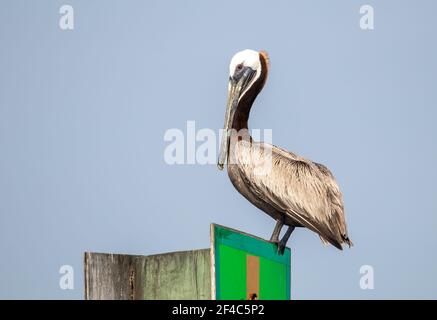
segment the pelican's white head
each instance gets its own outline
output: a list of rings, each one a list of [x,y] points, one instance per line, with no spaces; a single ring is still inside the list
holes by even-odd
[[[232,76],[233,75],[235,71],[237,66],[240,65],[247,67],[249,67],[253,70],[257,71],[262,69],[261,68],[260,57],[259,52],[253,50],[247,49],[237,53],[232,57],[230,65],[230,76]]]
[[[230,78],[239,79],[239,75],[241,77],[246,70],[250,70],[254,73],[251,77],[250,82],[246,83],[244,90],[240,94],[240,98],[244,95],[251,86],[260,76],[262,67],[260,59],[260,53],[253,50],[247,49],[237,53],[232,57],[231,62],[229,68]]]

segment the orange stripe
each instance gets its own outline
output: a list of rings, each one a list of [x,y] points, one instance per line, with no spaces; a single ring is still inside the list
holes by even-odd
[[[259,272],[260,264],[259,257],[257,256],[247,255],[247,259],[246,282],[246,297],[248,300],[259,299]]]

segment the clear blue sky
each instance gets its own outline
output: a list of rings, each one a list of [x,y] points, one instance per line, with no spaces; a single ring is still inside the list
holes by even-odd
[[[187,120],[195,120],[198,127],[217,130],[223,125],[229,62],[235,52],[247,48],[268,50],[271,60],[271,72],[267,84],[252,111],[250,126],[254,128],[272,128],[274,144],[331,167],[343,191],[350,234],[356,246],[342,252],[332,247],[324,247],[317,236],[308,230],[296,229],[290,241],[292,252],[292,297],[296,299],[321,298],[437,298],[437,196],[436,192],[437,82],[437,3],[433,1],[199,1],[8,1],[0,3],[0,298],[83,298],[82,256],[84,251],[147,254],[209,247],[209,223],[215,222],[268,238],[275,222],[243,199],[232,186],[225,172],[219,172],[214,165],[192,165],[170,166],[163,161],[165,131],[170,128],[184,129]],[[71,4],[75,11],[75,30],[62,32],[58,25],[60,5]],[[369,3],[375,8],[375,31],[364,31],[359,28],[359,7]],[[75,271],[75,290],[65,292],[59,288],[59,266],[72,265]],[[375,290],[360,290],[359,267],[372,264],[375,274]]]

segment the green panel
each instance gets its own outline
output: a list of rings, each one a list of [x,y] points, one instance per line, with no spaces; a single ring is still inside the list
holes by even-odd
[[[265,240],[234,230],[216,225],[213,225],[215,266],[216,299],[246,299],[247,295],[246,280],[246,267],[247,255],[259,256],[260,260],[259,299],[269,299],[273,300],[278,299],[285,300],[290,299],[290,261],[291,253],[289,248],[286,248],[283,255],[277,254],[277,246]]]
[[[245,299],[246,295],[246,252],[224,245],[219,245],[220,258],[219,281],[220,294],[217,297],[217,299],[227,299],[236,300]]]
[[[285,264],[281,264],[264,258],[260,258],[260,299],[271,300],[284,300],[289,299],[287,292],[287,269]]]

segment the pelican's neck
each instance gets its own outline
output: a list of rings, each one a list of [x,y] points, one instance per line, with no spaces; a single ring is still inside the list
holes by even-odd
[[[249,90],[245,96],[241,99],[236,110],[233,121],[232,128],[238,132],[241,130],[248,130],[248,122],[251,109],[251,108],[256,97],[255,95],[251,100],[250,97],[246,95],[249,94]]]
[[[268,70],[268,63],[267,59],[266,54],[260,54],[261,70],[260,76],[258,78],[244,94],[241,98],[236,109],[232,125],[232,129],[237,131],[243,130],[248,131],[248,122],[251,109],[254,102],[256,98],[261,91],[264,85],[267,78]]]

